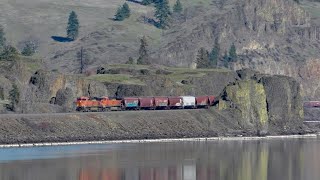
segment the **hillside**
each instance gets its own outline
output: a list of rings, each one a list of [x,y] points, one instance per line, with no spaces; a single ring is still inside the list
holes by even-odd
[[[0,22],[5,28],[8,41],[18,46],[20,42],[26,39],[34,39],[40,42],[40,48],[37,57],[44,60],[43,67],[48,70],[52,70],[64,73],[78,73],[80,64],[76,58],[76,54],[82,46],[89,55],[89,64],[85,69],[90,72],[95,72],[97,67],[104,66],[108,64],[117,64],[126,62],[130,56],[134,58],[138,57],[139,40],[144,34],[147,38],[154,63],[168,66],[188,67],[195,59],[197,51],[201,47],[211,50],[215,42],[219,42],[221,58],[233,42],[237,46],[238,61],[228,65],[230,69],[235,70],[246,68],[252,68],[263,73],[287,75],[295,78],[302,83],[303,93],[306,99],[315,99],[320,98],[320,86],[318,80],[320,76],[318,69],[320,66],[319,62],[320,40],[319,28],[320,22],[320,2],[305,0],[298,4],[292,0],[278,0],[274,1],[262,0],[255,1],[243,0],[182,0],[184,7],[183,15],[178,18],[174,18],[170,30],[160,30],[145,20],[153,17],[154,7],[141,5],[136,3],[128,2],[132,10],[132,17],[122,22],[117,22],[112,19],[117,8],[126,1],[110,0],[97,0],[88,2],[84,0],[77,1],[47,0],[0,0]],[[77,11],[81,26],[79,39],[73,42],[60,42],[53,39],[64,37],[68,14],[73,10]],[[170,0],[171,6],[176,1]]]

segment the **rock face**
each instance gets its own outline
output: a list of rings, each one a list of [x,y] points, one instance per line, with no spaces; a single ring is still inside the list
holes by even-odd
[[[225,51],[229,51],[231,44],[234,43],[237,49],[238,58],[237,62],[230,63],[230,68],[236,70],[247,68],[254,69],[262,73],[268,74],[283,75],[293,77],[301,83],[306,99],[320,98],[320,91],[317,85],[319,83],[314,79],[319,79],[319,73],[314,72],[320,66],[318,53],[320,50],[320,34],[319,27],[315,27],[311,22],[310,15],[293,0],[258,0],[254,1],[250,0],[227,0],[225,1],[218,1],[211,7],[212,9],[203,15],[194,17],[169,31],[159,52],[154,58],[161,60],[163,64],[186,66],[190,65],[196,59],[196,55],[199,48],[203,47],[210,51],[216,42],[220,45],[220,55],[222,56]]]
[[[281,76],[272,76],[262,75],[256,72],[251,71],[251,72],[244,73],[244,71],[237,71],[244,79],[239,80],[227,86],[221,96],[221,99],[219,103],[219,109],[231,111],[238,115],[238,123],[244,128],[250,128],[256,130],[258,135],[262,135],[270,133],[285,134],[297,133],[302,132],[303,122],[303,112],[301,92],[299,84],[292,78]]]

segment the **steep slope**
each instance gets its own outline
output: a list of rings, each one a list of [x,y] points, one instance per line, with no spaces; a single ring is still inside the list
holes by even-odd
[[[299,80],[302,84],[306,96],[310,98],[316,98],[320,97],[318,81],[319,75],[317,70],[319,66],[320,36],[319,27],[312,23],[310,16],[300,5],[291,0],[259,0],[255,1],[247,0],[236,1],[232,0],[227,0],[215,7],[205,15],[199,16],[187,21],[171,30],[163,41],[162,46],[156,58],[161,60],[165,64],[188,66],[195,60],[197,51],[200,47],[204,47],[209,50],[213,47],[215,42],[219,43],[221,50],[221,55],[230,48],[231,44],[235,43],[239,57],[237,62],[230,63],[230,68],[235,70],[245,68],[251,68],[267,74],[278,74],[291,76]]]

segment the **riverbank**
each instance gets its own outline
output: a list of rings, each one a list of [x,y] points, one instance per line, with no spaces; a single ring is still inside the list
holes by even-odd
[[[214,107],[209,109],[179,110],[157,111],[130,111],[118,112],[96,113],[75,113],[55,114],[17,115],[1,115],[0,122],[0,144],[35,144],[58,143],[81,142],[88,142],[134,140],[195,138],[222,137],[248,137],[261,136],[259,127],[240,123],[242,119],[236,116],[236,113],[228,111],[220,111]],[[291,125],[287,123],[282,126],[277,123],[270,123],[264,136],[287,135],[301,135],[311,133],[310,131],[306,130],[301,122]]]
[[[96,144],[94,145],[103,144],[113,144],[134,143],[148,143],[169,142],[180,142],[201,141],[244,141],[263,140],[284,139],[292,139],[313,138],[318,138],[320,137],[320,133],[318,134],[294,135],[275,136],[255,137],[219,137],[197,138],[190,138],[168,139],[152,139],[130,140],[122,140],[100,141],[94,141],[72,142],[64,142],[42,143],[38,143],[16,144],[0,144],[0,148],[8,148],[29,147],[53,146],[58,146],[79,145],[85,145]]]

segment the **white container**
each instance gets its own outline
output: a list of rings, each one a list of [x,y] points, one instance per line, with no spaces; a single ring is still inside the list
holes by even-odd
[[[192,107],[192,108],[196,106],[196,98],[193,96],[179,96],[182,98],[183,102],[182,104],[185,109],[185,107],[189,108]]]

